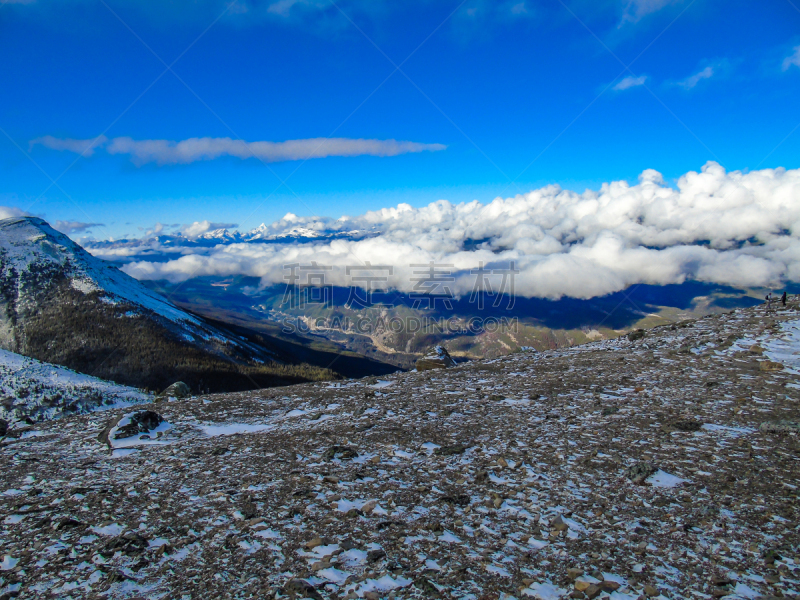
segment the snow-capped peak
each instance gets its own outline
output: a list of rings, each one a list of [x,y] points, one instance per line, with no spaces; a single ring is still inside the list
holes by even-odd
[[[199,324],[198,320],[112,265],[91,255],[65,235],[55,230],[45,221],[36,217],[18,217],[0,220],[0,270],[7,272],[12,268],[18,278],[24,274],[60,272],[67,278],[72,288],[87,294],[97,291],[107,303],[122,300],[152,311],[174,322],[187,322]],[[19,281],[19,294],[26,292],[24,278]]]

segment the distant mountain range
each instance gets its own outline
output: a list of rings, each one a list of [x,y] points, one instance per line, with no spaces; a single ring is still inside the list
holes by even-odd
[[[291,243],[322,242],[341,239],[359,240],[379,235],[380,232],[376,226],[373,230],[357,229],[341,229],[328,227],[315,229],[303,226],[279,229],[263,224],[247,232],[232,231],[226,228],[215,229],[196,236],[189,236],[179,232],[142,238],[95,241],[86,242],[87,248],[94,254],[107,256],[110,252],[116,262],[127,262],[144,257],[154,260],[152,249],[157,248],[164,253],[163,259],[172,258],[168,248],[203,248],[242,243]]]
[[[388,365],[352,354],[338,355],[333,345],[312,347],[301,339],[277,339],[245,328],[208,320],[179,307],[105,261],[95,257],[35,216],[0,220],[0,348],[122,384],[159,390],[177,380],[183,380],[195,390],[232,391],[315,380],[384,373],[395,369]]]

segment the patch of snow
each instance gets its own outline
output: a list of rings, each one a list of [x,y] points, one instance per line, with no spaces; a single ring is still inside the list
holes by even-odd
[[[401,576],[395,578],[389,575],[385,575],[377,579],[366,579],[359,584],[346,588],[347,592],[353,591],[358,597],[362,597],[368,592],[387,592],[412,585],[412,580]]]
[[[569,591],[549,583],[543,583],[535,582],[522,592],[522,595],[532,597],[538,600],[558,600],[567,594]]]
[[[646,479],[646,482],[655,487],[673,488],[687,481],[687,480],[665,472],[659,469],[658,471]]]
[[[91,530],[98,534],[112,537],[117,536],[123,533],[127,529],[121,525],[114,523],[108,525],[99,527],[92,527]]]
[[[368,386],[374,389],[380,389],[388,387],[394,385],[395,381],[380,380],[377,382],[378,383]]]

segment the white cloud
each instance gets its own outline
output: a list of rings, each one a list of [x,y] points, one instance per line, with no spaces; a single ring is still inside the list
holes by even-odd
[[[331,239],[307,243],[238,243],[199,249],[189,246],[162,251],[150,241],[141,243],[153,260],[136,259],[124,269],[137,278],[179,281],[202,275],[247,275],[261,278],[264,285],[284,283],[283,265],[300,262],[334,266],[327,279],[335,285],[351,285],[344,268],[369,261],[374,265],[392,265],[396,268],[388,283],[401,291],[411,291],[415,274],[411,264],[434,262],[455,265],[453,291],[462,295],[470,293],[475,277],[468,272],[482,262],[488,265],[506,265],[513,260],[520,272],[516,279],[516,293],[524,296],[589,298],[622,290],[636,283],[671,284],[690,279],[740,287],[770,285],[785,280],[800,281],[800,170],[771,169],[729,173],[712,161],[699,172],[689,172],[678,180],[676,189],[666,185],[658,171],[644,170],[635,186],[621,180],[604,184],[598,191],[572,192],[553,184],[512,198],[498,198],[486,205],[476,201],[455,205],[443,199],[418,209],[405,204],[338,219],[289,215],[265,228],[269,234],[288,233],[297,228],[330,233],[358,230],[371,233],[358,239]],[[136,256],[131,247],[106,245],[89,248],[98,255],[113,258]],[[476,247],[464,244],[469,241],[481,241]]]
[[[792,66],[796,66],[800,67],[800,46],[796,46],[793,50],[793,53],[786,57],[783,61],[782,66],[782,70],[786,71]]]
[[[183,235],[189,238],[195,238],[208,232],[220,229],[230,229],[238,227],[238,225],[234,223],[216,223],[205,220],[203,221],[197,221],[191,224],[182,226],[180,229]]]
[[[8,206],[0,206],[0,219],[4,219],[24,216],[28,216],[30,214],[16,207]]]
[[[702,80],[711,78],[714,74],[714,69],[712,66],[708,66],[703,69],[697,73],[689,77],[682,81],[677,84],[686,89],[692,89]]]
[[[89,156],[93,154],[96,148],[101,147],[109,140],[106,136],[102,135],[96,138],[83,140],[67,138],[58,138],[48,135],[33,140],[28,144],[31,149],[35,144],[40,144],[50,149],[62,151],[68,151]]]
[[[86,232],[91,229],[97,227],[102,227],[105,225],[101,223],[86,223],[74,221],[63,221],[57,220],[54,225],[54,229],[55,229],[67,235]]]
[[[445,150],[447,146],[440,144],[429,144],[406,141],[369,139],[319,138],[292,140],[281,142],[260,141],[250,142],[228,138],[192,138],[180,141],[160,140],[135,140],[129,137],[119,137],[109,140],[103,136],[94,140],[63,139],[47,136],[30,141],[30,145],[41,144],[51,149],[64,150],[91,155],[96,147],[104,146],[109,154],[128,154],[136,166],[154,162],[160,165],[171,164],[186,164],[197,161],[211,160],[225,156],[230,156],[242,159],[257,158],[266,162],[275,162],[330,157],[349,157],[363,155],[384,157],[410,153]]]
[[[643,75],[638,77],[629,76],[624,78],[617,83],[613,88],[613,89],[617,91],[622,91],[634,87],[640,86],[645,84],[647,77]]]

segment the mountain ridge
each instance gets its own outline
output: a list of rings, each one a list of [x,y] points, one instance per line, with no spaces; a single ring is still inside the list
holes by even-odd
[[[280,350],[268,336],[242,328],[215,323],[182,309],[110,264],[95,257],[41,219],[33,216],[0,220],[0,348],[124,384],[159,390],[181,378],[195,390],[229,391],[341,377],[336,371],[327,368],[329,360],[319,354],[315,365],[299,360],[284,342]],[[387,367],[375,361],[349,366],[366,371],[386,372]],[[313,352],[304,351],[314,361]]]

